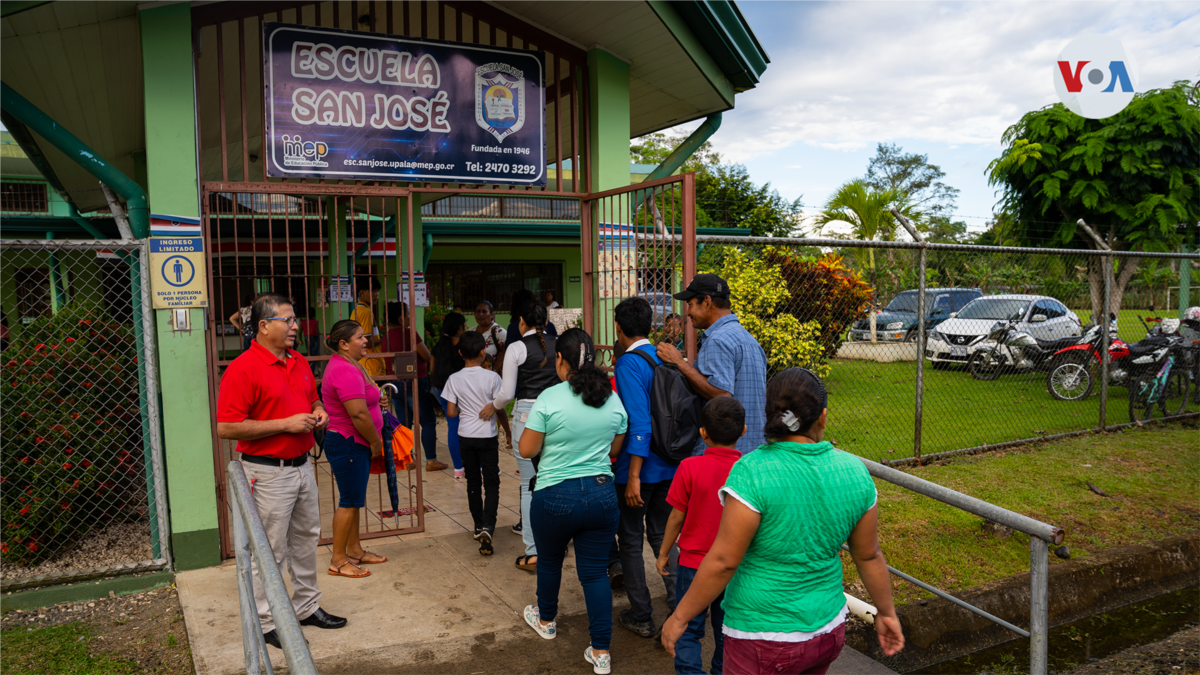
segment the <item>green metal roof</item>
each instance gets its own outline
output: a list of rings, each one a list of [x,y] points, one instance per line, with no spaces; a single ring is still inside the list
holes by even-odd
[[[671,4],[707,50],[737,91],[743,91],[756,86],[769,61],[769,57],[763,48],[734,1],[678,0]]]

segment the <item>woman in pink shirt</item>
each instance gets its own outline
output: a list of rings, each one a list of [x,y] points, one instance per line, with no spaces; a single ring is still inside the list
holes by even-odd
[[[360,324],[352,320],[343,320],[334,324],[326,343],[333,355],[324,373],[322,384],[322,399],[330,418],[324,448],[338,488],[339,502],[333,521],[332,557],[328,574],[356,578],[371,575],[359,565],[385,563],[388,558],[363,550],[359,538],[359,514],[365,503],[371,460],[383,452],[382,430],[383,418],[380,402],[380,390],[360,363],[369,343]]]

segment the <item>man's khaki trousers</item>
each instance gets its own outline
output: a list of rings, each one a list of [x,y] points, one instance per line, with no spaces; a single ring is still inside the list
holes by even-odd
[[[317,487],[312,460],[299,467],[279,467],[244,462],[243,466],[272,551],[281,576],[286,574],[285,569],[290,568],[293,591],[291,600],[297,618],[302,620],[308,617],[318,609],[321,594],[317,586],[317,549],[321,526]],[[263,631],[268,633],[275,627],[257,566],[253,565],[253,582],[256,605]]]

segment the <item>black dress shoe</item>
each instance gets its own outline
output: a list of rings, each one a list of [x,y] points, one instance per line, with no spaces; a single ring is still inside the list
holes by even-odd
[[[275,630],[273,629],[263,634],[263,636],[265,643],[278,649],[282,650],[282,645]]]
[[[343,627],[348,623],[345,618],[335,616],[325,612],[322,608],[317,608],[310,616],[298,622],[303,626],[315,626],[324,629],[338,629]]]

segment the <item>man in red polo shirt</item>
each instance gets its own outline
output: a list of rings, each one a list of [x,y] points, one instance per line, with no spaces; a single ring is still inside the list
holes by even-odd
[[[235,440],[252,492],[281,575],[290,567],[293,588],[292,605],[301,624],[326,628],[342,628],[347,620],[327,613],[319,607],[316,552],[321,529],[317,482],[307,453],[315,443],[312,431],[325,428],[329,418],[316,392],[315,379],[305,358],[294,349],[298,323],[291,302],[280,294],[259,295],[251,308],[251,324],[258,330],[249,347],[230,364],[222,378],[218,397],[217,432],[222,439]],[[281,648],[257,567],[252,565],[256,604],[266,643]]]

